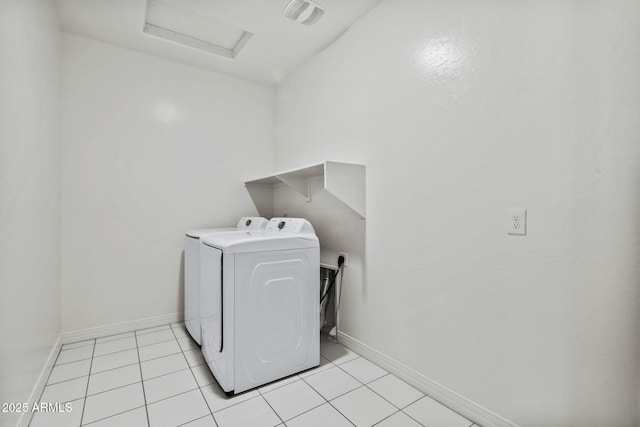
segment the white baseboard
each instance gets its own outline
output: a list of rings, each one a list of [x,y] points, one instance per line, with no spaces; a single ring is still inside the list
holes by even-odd
[[[518,427],[517,425],[460,395],[399,362],[340,331],[337,340],[346,347],[390,372],[430,397],[483,427]]]
[[[52,370],[62,345],[62,335],[59,335],[52,349],[32,391],[28,401],[29,408],[32,408],[35,403],[37,403],[43,391],[50,374]],[[30,423],[33,416],[33,412],[29,410],[30,411],[23,412],[18,421],[17,427],[27,427]]]
[[[183,321],[183,313],[179,312],[170,314],[142,319],[97,327],[67,332],[62,333],[62,343],[66,344],[91,339],[97,338],[154,327]]]

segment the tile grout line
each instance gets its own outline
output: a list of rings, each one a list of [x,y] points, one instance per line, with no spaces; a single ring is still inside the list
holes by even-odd
[[[398,410],[376,422],[371,426],[374,427],[378,425],[391,417],[403,411]],[[420,424],[421,426],[423,425],[421,424]]]
[[[253,399],[261,395],[258,391],[258,393],[256,396],[248,398],[248,399],[240,401],[236,403],[230,404],[230,405],[218,410],[214,411],[212,411],[212,415],[215,416],[215,414],[223,411],[234,406],[236,406],[243,403]],[[252,391],[250,390],[246,392],[242,392],[241,394],[235,396],[239,396],[246,393],[246,394],[250,394]],[[208,384],[210,385],[200,387],[200,389],[210,386],[212,384]],[[215,384],[219,386],[217,383]],[[256,392],[259,390],[255,390]]]
[[[353,389],[349,390],[334,397],[330,399],[331,400],[324,398],[328,401],[326,402],[329,402],[345,395],[360,388],[364,386],[360,381],[356,380],[360,385]],[[314,391],[318,392],[320,395],[320,392],[313,387],[314,386],[306,381],[305,381],[310,387],[314,389]],[[303,380],[305,380],[306,379],[304,377]]]
[[[310,411],[312,411],[328,402],[323,395],[322,395],[314,388],[301,378],[299,374],[293,374],[298,378],[288,383],[270,390],[263,393],[258,387],[258,394],[262,396],[262,397],[276,414],[283,424],[285,424],[295,418]],[[265,396],[270,393],[272,393],[285,387],[289,386],[298,382],[298,381],[302,381],[304,383],[316,394],[324,401],[320,404],[306,410],[290,418],[285,421],[276,411],[271,405]],[[293,378],[292,374],[289,378]],[[275,383],[277,384],[278,379]]]
[[[138,364],[140,363],[136,362],[134,363],[127,364],[120,366],[116,367],[107,369],[102,371],[97,371],[93,373],[90,372],[89,376],[90,375],[95,375],[104,373],[118,369],[131,366]]]
[[[86,340],[76,341],[69,343],[63,344],[63,347],[79,343],[86,341],[94,341],[95,344],[100,344],[115,341],[119,339],[129,338],[135,336],[137,331],[132,331],[124,332],[108,335],[102,336]],[[85,345],[79,346],[71,348],[64,349],[61,351],[79,348],[91,345],[90,343]],[[167,329],[158,329],[160,330],[147,332],[141,334],[139,335],[144,335],[155,332],[160,332]],[[132,334],[134,335],[124,336],[113,339],[106,339],[109,338],[116,337],[120,335],[124,335],[126,334]],[[96,340],[105,340],[98,343]],[[168,329],[172,329],[171,328],[170,325]],[[147,329],[152,329],[151,327]]]
[[[174,395],[168,396],[149,403],[151,405],[155,404],[159,402],[165,401],[172,398],[195,391],[198,388],[196,388],[188,390],[184,391],[183,391]],[[175,372],[179,372],[181,371],[177,371]]]
[[[136,363],[140,363],[158,359],[173,355],[181,353],[176,351],[176,353],[172,353],[156,357],[151,358],[146,360],[132,363],[113,368],[110,368],[103,371],[95,372],[97,373],[104,372],[126,366],[132,365]],[[131,349],[120,350],[116,352],[98,356],[94,357],[99,358],[109,356],[113,356],[114,354],[121,353],[129,351],[137,350],[137,348],[129,348]],[[62,364],[55,365],[57,366],[61,366],[86,360],[90,360],[90,358],[85,358],[87,359],[82,359],[71,362],[67,362]],[[146,347],[145,345],[141,347]],[[170,341],[165,341],[168,342]],[[191,351],[193,350],[188,350]]]
[[[134,337],[136,344],[136,350],[138,358],[138,364],[141,382],[141,386],[143,393],[144,404],[146,417],[147,419],[147,425],[150,426],[149,414],[148,411],[146,395],[144,384],[144,379],[141,366],[142,362],[141,363],[140,357],[137,339],[137,335],[134,331]]]
[[[184,368],[180,369],[166,373],[152,377],[151,377],[144,379],[143,380],[143,381],[147,381],[154,380],[160,378],[177,373],[178,372],[186,371],[186,370],[190,368]]]
[[[214,425],[219,426],[213,415],[213,412],[199,384],[191,366],[179,342],[178,343],[181,350],[181,354],[183,355],[184,360],[185,360],[195,382],[198,390],[199,390],[202,397],[209,411],[209,414],[214,421]],[[174,329],[170,324],[170,328],[177,341],[177,336],[175,333]],[[191,422],[196,420],[191,420]],[[200,417],[203,418],[205,417]]]
[[[169,339],[155,342],[148,344],[138,345],[138,347],[142,348],[151,346],[153,345],[160,344],[173,341],[174,339],[175,338],[173,338]],[[178,341],[177,340],[177,339],[174,340]],[[137,340],[137,337],[136,338]]]
[[[325,363],[322,370],[315,372],[314,369],[317,369],[321,366],[319,365],[314,368],[308,369],[306,371],[298,372],[299,373],[297,375],[301,378],[308,378],[322,373],[329,370],[330,369],[338,365],[334,365],[333,362],[328,362],[330,363]],[[333,365],[334,366],[329,366],[329,365]]]
[[[263,399],[263,400],[276,415],[281,422],[281,423],[286,425],[285,422],[278,412],[277,412],[266,398],[261,394],[263,393],[258,392],[258,396]]]
[[[125,351],[132,350],[136,348],[136,346],[133,347],[124,349],[115,351],[109,353],[99,354],[94,357],[100,357],[107,356]]]
[[[142,363],[150,361],[159,359],[165,357],[176,355],[181,353],[181,351],[173,353],[171,353],[164,355],[147,359],[139,361]]]
[[[284,423],[288,422],[300,416],[316,409],[325,404],[329,403],[326,398],[319,393],[308,384],[307,384],[311,389],[323,399],[323,402],[296,415],[282,422]],[[271,390],[266,394],[270,393],[276,390]],[[286,384],[289,385],[294,383],[289,383],[291,384]],[[264,394],[263,397],[264,399]]]
[[[328,364],[333,365],[316,372],[312,370],[315,369],[319,368],[319,366],[308,370],[302,373],[307,374],[303,377],[301,376],[299,372],[298,376],[302,379],[303,378],[309,378],[327,371],[333,368],[339,366],[327,359],[329,363],[324,365],[325,366],[330,365]]]
[[[321,395],[329,405],[341,415],[351,424],[355,427],[355,423],[353,423],[350,419],[331,403],[331,401],[325,398]],[[306,384],[319,394],[320,394],[313,386],[306,381],[305,382],[305,378],[301,378]],[[343,395],[346,394],[345,392]]]
[[[183,369],[179,369],[162,374],[151,377],[144,379],[145,380],[149,380],[154,379],[174,373],[180,371],[188,369],[189,368],[181,368]],[[175,356],[181,353],[174,353],[168,355],[159,357],[157,358],[146,360],[139,364],[144,363],[161,359],[166,357]],[[122,367],[131,366],[135,364],[136,363],[132,364],[122,366]],[[109,370],[120,369],[118,368],[111,368],[113,369],[109,369]],[[108,370],[106,371],[102,371],[99,373],[105,372],[109,371]],[[196,365],[195,367],[199,366],[203,365],[202,364],[200,365]]]
[[[165,325],[160,326],[142,329],[133,331],[136,336],[140,335],[144,335],[157,332],[161,332],[165,330],[172,330],[170,323]]]
[[[412,401],[408,404],[401,408],[400,409],[404,412],[405,409],[412,405],[420,400],[425,397],[429,397],[426,394],[422,393],[424,395]]]
[[[96,423],[104,421],[110,418],[112,418],[126,413],[131,412],[144,407],[145,406],[139,406],[134,408],[126,410],[127,411],[118,412],[114,414],[92,421],[91,422],[86,424],[82,424],[81,427],[90,426]]]
[[[53,366],[61,366],[70,365],[68,364],[79,362],[88,360],[92,360],[92,357],[88,357],[90,358],[84,358],[76,360],[69,362],[61,363]],[[100,357],[99,355],[98,357]]]
[[[425,395],[424,397],[427,397],[434,401],[440,405],[446,408],[450,411],[458,415],[468,421],[472,423],[471,425],[475,424],[474,423],[474,421],[468,419],[468,418],[457,411],[444,404],[438,400],[426,394]]]
[[[95,337],[96,343],[97,344],[101,344],[116,341],[120,339],[129,338],[135,336],[135,332],[129,332],[125,333],[117,334],[96,338]],[[120,336],[118,335],[123,335],[125,334],[132,334],[134,335]],[[101,342],[97,342],[98,340],[102,340]]]
[[[334,365],[339,366],[344,365],[348,363],[356,360],[359,358],[361,358],[361,356],[357,356],[357,357],[344,361],[340,363],[336,363],[335,361],[332,361],[329,359]]]
[[[87,395],[89,386],[91,369],[93,362],[93,355],[95,352],[95,339],[93,347],[91,360],[89,368],[89,373],[87,377],[87,383],[85,389],[84,399],[82,411],[80,421],[80,427],[83,423],[83,420],[86,406],[87,402]]]
[[[256,388],[255,389],[259,394],[264,395],[268,394],[281,388],[287,386],[296,382],[301,379],[297,374],[293,374],[288,377],[284,377],[288,379],[292,378],[293,380],[289,382],[273,388],[268,391],[263,391],[260,389],[267,387],[273,386],[278,384],[280,380],[281,381],[285,379],[276,380],[272,382]],[[294,375],[298,378],[294,379]]]
[[[107,356],[111,356],[111,355],[124,352],[133,350],[136,348],[128,348],[130,349],[125,349],[116,351],[114,352],[101,355],[93,356],[88,358],[84,358],[72,361],[59,364],[56,366],[61,366],[71,364],[69,363],[74,363],[86,360],[92,359],[97,357],[98,358]],[[89,346],[84,346],[82,347],[77,347],[80,348],[88,347]],[[75,349],[71,349],[69,350],[73,350]],[[95,351],[95,346],[94,349]]]
[[[171,342],[174,338],[167,339],[163,339],[159,341],[147,344],[139,345],[137,341],[138,336],[135,335],[131,337],[126,337],[104,342],[98,343],[96,345],[111,343],[121,340],[125,340],[133,337],[136,343],[135,347],[139,347],[143,348],[158,344],[161,344],[167,342]],[[132,348],[127,348],[98,355],[95,357],[99,357],[120,352],[130,350],[134,348],[134,347],[130,347]],[[76,348],[82,348],[86,346],[84,346]]]
[[[336,366],[345,373],[361,383],[364,387],[368,389],[398,410],[383,419],[388,418],[398,412],[402,412],[422,426],[424,427],[424,425],[409,415],[402,410],[407,407],[427,396],[421,392],[424,395],[417,399],[402,408],[400,408],[391,402],[386,398],[368,386],[371,383],[388,375],[392,374],[388,372],[384,375],[366,383],[359,380],[352,375],[348,372],[340,367],[340,365]],[[366,357],[362,359],[367,360]],[[356,360],[355,358],[351,360]],[[369,362],[373,364],[373,362]],[[337,398],[341,396],[335,397]],[[377,366],[376,364],[373,365]]]
[[[86,374],[88,375],[83,375],[76,377],[71,378],[53,383],[47,383],[46,386],[51,386],[60,384],[71,381],[80,379],[84,377],[88,377],[90,375]]]
[[[343,372],[362,384],[364,386],[379,396],[395,408],[398,408],[399,411],[401,411],[405,408],[412,405],[427,395],[418,390],[422,395],[418,398],[407,405],[403,406],[402,408],[396,405],[388,399],[370,387],[369,386],[371,383],[392,374],[388,372],[382,376],[365,383],[361,381],[352,375],[348,372],[338,366]],[[399,380],[403,382],[405,381]],[[373,362],[369,361],[374,364]]]
[[[339,365],[338,368],[342,369],[343,372],[351,376],[362,383],[362,384],[367,386],[373,382],[377,381],[381,378],[383,378],[387,376],[387,375],[391,375],[389,372],[385,371],[385,374],[375,378],[370,381],[365,382],[360,380],[353,375],[349,373],[350,372],[345,369],[341,368],[342,365]],[[379,366],[372,362],[369,363],[371,363],[377,367],[381,369]],[[368,359],[363,359],[366,360]]]
[[[474,421],[470,420],[470,419],[447,406],[443,404],[439,401],[428,395],[424,393],[423,392],[423,396],[415,400],[401,409],[406,415],[415,420],[412,416],[404,411],[406,409],[410,406],[425,398],[428,398],[432,400],[439,405],[445,408],[455,414],[472,423],[469,427],[473,427]]]
[[[342,370],[345,373],[361,383],[362,385],[368,389],[398,410],[401,411],[403,408],[398,407],[386,398],[368,386],[371,383],[388,375],[390,375],[390,373],[388,373],[382,376],[365,383],[359,380],[348,372],[338,366],[338,368]],[[410,404],[414,403],[418,400],[422,399],[421,398],[427,396],[423,394],[424,395],[417,399],[413,402]]]
[[[131,386],[140,383],[142,384],[142,381],[137,381],[116,387],[115,387],[92,394],[93,395],[87,395],[87,397],[91,397],[95,396],[116,390]],[[134,365],[130,365],[128,366],[132,366]]]
[[[273,411],[280,420],[280,422],[278,425],[285,423],[282,419],[273,408],[269,404],[259,392],[254,396],[249,398],[225,407],[219,410],[212,412],[211,416],[212,415],[215,422],[215,414],[223,412],[231,408],[258,398],[262,398]],[[249,391],[247,393],[249,394],[253,391]],[[240,395],[241,395],[245,393],[246,392],[242,392]],[[216,425],[218,425],[217,422],[216,420]],[[239,395],[235,395],[235,396],[239,396]],[[256,391],[258,390],[253,390]]]
[[[55,385],[59,384],[73,380],[77,380],[78,379],[89,375],[90,374],[85,375],[81,375],[63,380],[54,382],[53,383],[49,383],[53,369],[54,368],[58,366],[63,366],[67,364],[57,365],[54,364],[50,373],[48,377],[47,378],[47,382],[45,386],[51,385]],[[79,361],[77,362],[83,362],[91,359],[84,359]],[[77,363],[75,362],[70,362],[73,363]]]
[[[186,422],[182,424],[180,424],[176,427],[181,427],[191,423],[205,418],[211,416],[213,420],[213,415],[211,414],[209,414]],[[218,426],[214,418],[214,422],[216,427]]]
[[[401,412],[411,419],[415,421],[417,423],[422,426],[424,426],[424,424],[423,424],[414,418],[414,417],[407,413],[403,410]],[[419,398],[418,400],[420,400]]]
[[[92,343],[80,345],[72,347],[67,347],[69,346],[85,342],[86,341],[96,341],[96,339],[91,339],[87,340],[84,340],[71,343],[63,344],[62,343],[60,352],[64,351],[76,349],[90,346]]]
[[[92,356],[88,357],[82,357],[78,359],[69,361],[68,362],[60,363],[54,366],[60,366],[85,360],[89,360],[89,359],[93,358],[93,353],[95,350],[95,345],[94,343],[94,347],[92,350]],[[56,362],[57,362],[62,354],[66,352],[71,352],[71,351],[83,349],[88,347],[91,345],[85,345],[87,346],[83,346],[70,349],[64,350],[61,349],[57,359],[56,358]]]

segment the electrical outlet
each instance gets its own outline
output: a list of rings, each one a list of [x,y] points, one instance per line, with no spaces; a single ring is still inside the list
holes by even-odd
[[[338,257],[341,256],[345,257],[344,258],[344,267],[348,267],[348,254],[345,252],[338,252]]]
[[[526,235],[526,209],[508,209],[508,234],[513,235]]]

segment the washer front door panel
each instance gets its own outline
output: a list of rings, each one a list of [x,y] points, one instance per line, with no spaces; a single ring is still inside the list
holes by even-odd
[[[318,340],[319,275],[313,265],[317,265],[318,248],[238,254],[236,258],[235,312],[236,340],[236,392],[252,388],[317,365],[319,361],[314,354],[314,340]]]

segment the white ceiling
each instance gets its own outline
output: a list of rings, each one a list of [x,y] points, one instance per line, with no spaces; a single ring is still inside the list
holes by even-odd
[[[315,2],[325,8],[325,15],[313,26],[302,25],[284,17],[282,13],[290,0],[169,0],[174,4],[220,22],[229,24],[254,33],[234,60],[146,34],[143,31],[145,20],[146,0],[56,0],[56,6],[63,31],[88,37],[149,54],[269,84],[276,83],[296,67],[334,41],[355,21],[376,5],[381,0],[320,0]]]

